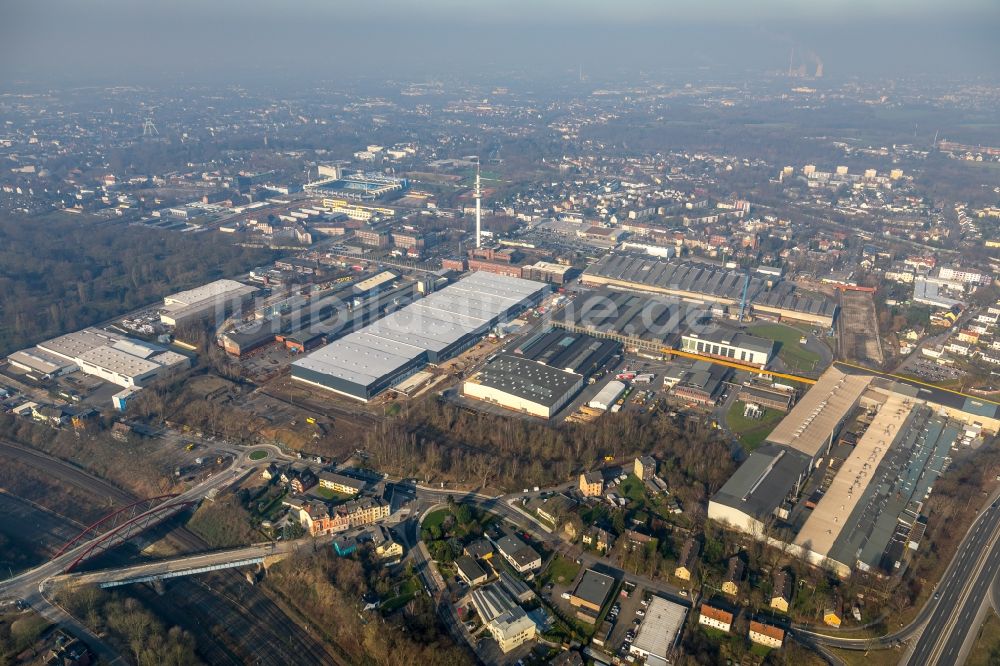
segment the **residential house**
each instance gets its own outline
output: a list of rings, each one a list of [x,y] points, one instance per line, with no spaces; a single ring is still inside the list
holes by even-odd
[[[674,576],[681,580],[690,581],[694,574],[700,550],[700,544],[696,538],[687,538],[682,548],[678,560],[678,565],[675,569]]]
[[[493,548],[489,541],[483,538],[479,538],[466,545],[463,553],[475,559],[480,559],[487,560],[493,557]]]
[[[320,473],[318,477],[320,487],[339,493],[349,495],[357,495],[365,488],[365,482],[357,479],[333,472],[324,471]]]
[[[835,608],[826,608],[823,613],[823,620],[825,624],[834,627],[840,627],[842,623],[842,615],[841,611]]]
[[[626,547],[631,551],[637,548],[644,548],[651,544],[656,545],[657,539],[653,537],[633,530],[628,529],[622,534],[622,538],[626,540]]]
[[[496,547],[500,553],[517,572],[522,573],[529,572],[541,567],[541,557],[537,552],[514,535],[507,535],[496,541]]]
[[[787,613],[792,600],[792,594],[793,590],[792,579],[789,573],[783,570],[779,570],[775,575],[773,579],[773,589],[769,604],[772,609]]]
[[[317,484],[318,480],[315,473],[308,467],[303,465],[293,465],[282,471],[280,478],[281,482],[287,484],[292,492],[300,494],[311,488]]]
[[[656,461],[650,456],[642,456],[635,459],[633,473],[634,471],[635,476],[644,481],[652,479],[656,472]]]
[[[613,538],[611,534],[602,528],[592,527],[582,536],[582,540],[585,545],[589,545],[601,552],[607,552],[611,547],[613,543]]]
[[[734,618],[733,614],[722,609],[703,603],[701,606],[699,617],[699,624],[707,626],[727,633],[730,631]]]
[[[585,497],[599,497],[603,491],[603,477],[600,472],[588,472],[580,475],[579,484],[580,493]]]
[[[785,633],[784,630],[776,626],[755,621],[751,621],[749,628],[749,637],[751,641],[760,645],[770,648],[778,649],[782,646]]]
[[[742,582],[744,571],[744,564],[742,559],[738,555],[730,558],[728,562],[727,569],[721,588],[724,593],[731,595],[735,595],[738,593],[740,584]]]
[[[391,532],[385,526],[376,524],[367,529],[364,535],[373,545],[377,556],[382,559],[397,559],[402,557],[404,550],[402,544],[394,539]]]
[[[272,462],[267,465],[261,472],[261,477],[265,480],[269,481],[273,479],[278,477],[280,473],[278,466]]]
[[[472,587],[485,583],[488,579],[488,575],[478,564],[475,560],[467,555],[462,555],[455,559],[455,564],[458,575],[466,584]]]

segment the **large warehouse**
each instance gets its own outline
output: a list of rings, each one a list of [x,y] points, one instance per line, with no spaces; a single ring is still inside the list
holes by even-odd
[[[98,329],[88,328],[40,343],[36,347],[14,353],[8,359],[13,365],[44,378],[79,370],[123,387],[141,387],[163,374],[188,367],[190,361],[186,356],[157,346]]]
[[[248,303],[257,289],[233,280],[224,279],[212,282],[193,289],[166,296],[160,318],[163,324],[175,327],[214,316],[223,319],[231,313]]]
[[[548,366],[542,363],[511,355],[502,354],[498,356],[485,367],[464,383],[462,392],[467,396],[499,405],[505,408],[544,418],[550,418],[575,396],[583,386],[583,376]]]
[[[357,399],[366,401],[417,371],[427,363],[439,364],[469,348],[501,321],[509,319],[537,302],[547,288],[544,284],[518,278],[481,273],[474,273],[405,307],[294,362],[291,367],[292,378]]]
[[[645,255],[611,253],[604,256],[585,270],[581,278],[584,284],[610,286],[662,294],[695,301],[738,307],[743,294],[746,277],[742,271],[728,269],[715,265],[691,261],[661,260]],[[757,277],[750,277],[746,290],[747,300],[754,312],[772,317],[802,321],[825,327],[832,327],[837,308],[833,302],[823,297],[801,295],[792,284],[781,282],[768,289],[768,283]]]
[[[708,517],[786,550],[846,577],[855,569],[894,571],[910,549],[918,548],[925,521],[921,509],[937,477],[945,470],[953,448],[966,430],[990,430],[996,405],[969,405],[967,399],[955,408],[945,403],[960,396],[927,390],[867,374],[847,374],[832,366],[768,436],[765,444],[753,452],[709,502]]]

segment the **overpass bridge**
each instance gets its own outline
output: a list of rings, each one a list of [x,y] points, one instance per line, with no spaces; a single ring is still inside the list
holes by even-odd
[[[71,586],[94,585],[103,588],[108,588],[205,573],[225,569],[261,565],[266,567],[286,557],[308,543],[312,543],[312,539],[301,539],[285,542],[268,542],[236,549],[181,556],[133,565],[91,572],[69,573],[53,577],[49,581],[50,586]]]

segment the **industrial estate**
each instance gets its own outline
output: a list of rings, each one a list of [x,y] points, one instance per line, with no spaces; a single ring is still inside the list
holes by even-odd
[[[519,78],[418,79],[304,86],[289,94],[233,84],[166,91],[126,86],[42,90],[13,81],[0,93],[0,398],[0,564],[0,655],[10,664],[557,664],[741,664],[988,664],[1000,653],[1000,194],[996,88],[984,81],[832,80],[817,57],[793,50],[791,64],[763,75],[585,75],[537,86]]]

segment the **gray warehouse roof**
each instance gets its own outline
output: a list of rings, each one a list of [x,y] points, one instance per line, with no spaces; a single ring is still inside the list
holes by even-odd
[[[766,445],[754,451],[729,479],[712,499],[712,501],[732,507],[760,520],[769,518],[809,468],[811,463],[811,458],[793,449],[774,445]]]
[[[558,404],[564,396],[582,381],[581,375],[549,367],[544,364],[505,354],[498,356],[482,370],[473,377],[470,381],[543,405],[550,406]]]

